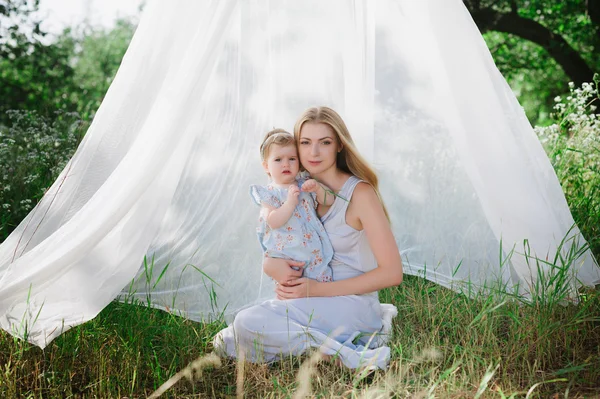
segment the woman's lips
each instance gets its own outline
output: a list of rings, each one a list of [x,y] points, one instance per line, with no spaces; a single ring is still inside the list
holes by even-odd
[[[320,161],[308,161],[309,164],[313,166],[316,166],[320,164],[322,162]]]

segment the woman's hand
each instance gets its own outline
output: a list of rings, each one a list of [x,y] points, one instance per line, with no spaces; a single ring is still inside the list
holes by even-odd
[[[301,277],[303,273],[302,269],[304,266],[304,262],[300,262],[286,259],[265,257],[263,261],[263,271],[270,277],[280,284],[287,284]]]
[[[275,289],[276,294],[278,299],[282,300],[287,299],[293,299],[310,297],[323,296],[319,293],[322,283],[308,278],[298,278],[288,283],[282,284],[278,284]]]

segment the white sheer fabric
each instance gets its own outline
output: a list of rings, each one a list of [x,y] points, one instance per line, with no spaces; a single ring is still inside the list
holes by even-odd
[[[296,1],[228,0],[193,2],[152,0],[148,5],[124,61],[80,148],[47,194],[0,248],[0,326],[42,347],[67,329],[92,318],[116,296],[140,299],[200,321],[223,312],[228,316],[247,305],[272,296],[272,285],[261,273],[261,250],[254,234],[257,212],[248,194],[248,185],[266,182],[257,151],[261,136],[275,126],[291,130],[296,118],[310,105],[329,105],[343,116],[361,152],[376,166],[407,273],[421,275],[446,286],[461,290],[467,281],[477,288],[500,283],[527,296],[540,275],[536,264],[522,256],[524,239],[535,256],[552,259],[565,235],[586,244],[576,228],[554,172],[517,101],[496,67],[473,21],[460,0]],[[571,288],[600,282],[600,271],[589,250],[571,265]],[[501,263],[498,255],[515,247],[511,260]],[[541,263],[541,273],[550,273],[552,268]],[[567,241],[562,252],[569,251],[572,241]]]

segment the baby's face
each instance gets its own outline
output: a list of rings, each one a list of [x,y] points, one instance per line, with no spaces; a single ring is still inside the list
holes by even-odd
[[[265,170],[271,177],[274,183],[279,184],[292,184],[295,180],[295,178],[299,171],[299,160],[296,146],[294,145],[281,146],[274,143],[270,148],[268,158],[262,163]]]

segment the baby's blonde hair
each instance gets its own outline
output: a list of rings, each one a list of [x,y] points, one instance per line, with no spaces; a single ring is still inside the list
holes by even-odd
[[[296,145],[294,137],[292,134],[283,129],[278,128],[270,131],[266,134],[260,147],[261,158],[264,162],[267,158],[271,147],[274,144],[281,146]]]

